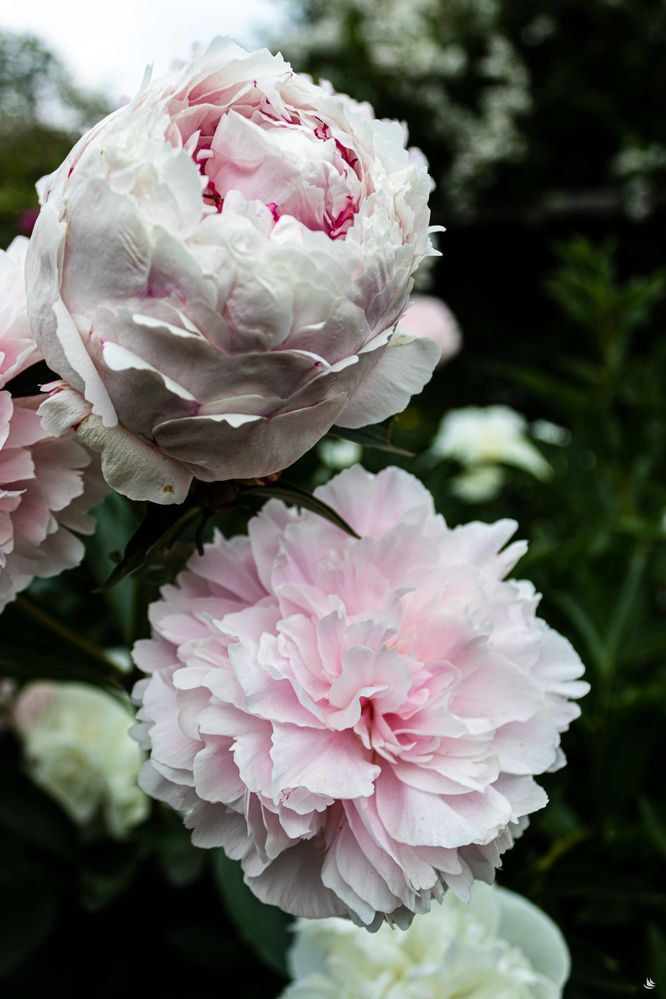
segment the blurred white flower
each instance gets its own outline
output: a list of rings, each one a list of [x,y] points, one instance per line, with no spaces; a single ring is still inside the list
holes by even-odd
[[[282,994],[282,999],[461,999],[557,999],[569,974],[570,962],[567,946],[557,926],[536,906],[513,892],[476,882],[470,904],[463,904],[449,891],[441,905],[435,905],[428,915],[417,915],[407,931],[384,925],[373,935],[341,918],[296,921],[296,939],[289,953],[290,969],[295,980]]]
[[[104,691],[77,683],[36,682],[24,687],[17,700],[14,712],[15,725],[22,738],[27,768],[33,780],[55,799],[78,825],[86,825],[100,814],[111,836],[122,837],[148,816],[149,801],[137,785],[137,775],[144,755],[128,733],[134,719],[130,707]]]
[[[480,465],[467,470],[453,478],[450,483],[451,493],[466,502],[483,502],[491,500],[498,495],[505,481],[505,471],[497,465]]]
[[[360,462],[362,457],[362,446],[352,441],[325,439],[317,447],[318,456],[324,465],[333,470],[341,470]]]
[[[438,458],[454,458],[466,467],[508,465],[522,469],[540,479],[547,479],[551,474],[553,469],[528,437],[528,423],[522,415],[503,404],[484,407],[468,407],[450,411],[444,417],[430,447],[430,453]]]
[[[571,436],[570,432],[566,429],[548,420],[541,419],[535,421],[531,424],[530,431],[534,438],[548,444],[559,446],[564,446],[569,443]]]

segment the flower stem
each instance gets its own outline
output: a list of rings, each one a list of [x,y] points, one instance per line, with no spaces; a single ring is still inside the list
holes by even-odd
[[[67,643],[83,652],[89,657],[94,659],[115,677],[119,676],[119,672],[114,664],[99,647],[84,637],[77,634],[47,612],[22,595],[16,598],[16,605],[21,612],[30,617],[44,627],[56,634]]]

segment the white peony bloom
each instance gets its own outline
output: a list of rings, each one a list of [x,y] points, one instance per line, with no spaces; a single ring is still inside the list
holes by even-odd
[[[290,970],[295,980],[282,994],[282,999],[477,999],[558,999],[569,974],[571,958],[559,928],[535,905],[514,892],[476,882],[470,903],[464,904],[451,893],[427,914],[416,916],[410,928],[405,931],[385,925],[373,936],[345,919],[297,920],[296,939],[289,953]]]
[[[85,826],[100,814],[110,834],[121,838],[146,818],[149,810],[149,801],[137,785],[137,775],[143,759],[143,753],[128,734],[134,717],[128,705],[99,689],[75,683],[36,682],[25,687],[19,696],[14,711],[14,721],[22,738],[28,771],[37,784],[56,799],[74,822]]]
[[[361,461],[363,449],[361,445],[352,441],[327,439],[320,442],[317,449],[318,456],[324,465],[331,469],[337,471],[349,467]]]
[[[450,483],[451,494],[468,503],[485,502],[493,499],[500,493],[506,477],[504,470],[498,466],[492,465],[482,465],[472,467],[452,479]]]
[[[430,447],[431,454],[438,458],[453,458],[468,467],[506,465],[517,467],[540,479],[547,479],[551,474],[553,469],[528,437],[528,424],[524,417],[509,407],[502,405],[494,405],[486,407],[467,407],[450,411],[444,417]]]
[[[431,377],[441,350],[431,339],[414,337],[397,326],[407,307],[417,266],[431,253],[428,201],[431,183],[423,155],[405,146],[406,132],[399,123],[375,120],[371,109],[293,72],[287,61],[264,50],[250,53],[219,37],[187,66],[164,79],[147,82],[136,98],[87,132],[58,171],[41,183],[43,206],[29,247],[27,271],[29,310],[34,335],[50,367],[63,379],[41,408],[45,427],[56,436],[73,426],[83,443],[102,454],[102,469],[108,484],[131,499],[181,503],[193,478],[209,481],[262,476],[282,470],[315,445],[334,424],[354,428],[383,420],[401,410]]]

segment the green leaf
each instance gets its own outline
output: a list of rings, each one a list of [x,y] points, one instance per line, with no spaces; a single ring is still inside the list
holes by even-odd
[[[116,566],[113,556],[124,549],[127,540],[137,528],[137,516],[130,503],[118,494],[111,492],[95,511],[96,525],[95,533],[86,541],[86,558],[97,585],[102,585]],[[104,593],[104,597],[116,620],[121,634],[127,644],[131,641],[132,608],[134,585],[133,581],[128,578]]]
[[[654,922],[650,922],[647,928],[648,950],[648,955],[649,965],[646,971],[646,977],[650,978],[660,986],[666,981],[666,937],[661,929]]]
[[[606,642],[606,655],[608,663],[614,663],[621,642],[633,611],[647,562],[647,553],[642,548],[633,553],[625,579],[612,614],[610,618]]]
[[[590,396],[589,391],[579,390],[571,386],[570,380],[566,380],[534,369],[510,365],[497,365],[497,372],[505,372],[506,376],[528,389],[537,396],[550,403],[553,407],[567,415],[567,419],[571,420],[571,414],[588,409],[590,405]]]
[[[291,940],[288,928],[290,921],[289,917],[277,908],[260,902],[245,884],[240,864],[227,858],[222,849],[217,849],[212,854],[213,871],[216,884],[229,916],[236,927],[242,939],[248,943],[271,969],[286,977],[287,973],[285,955]]]
[[[579,601],[568,593],[560,592],[551,594],[551,598],[568,617],[586,643],[590,661],[601,673],[605,670],[607,661],[606,654],[606,648],[599,630]]]
[[[196,505],[185,508],[181,505],[164,506],[148,503],[143,520],[130,538],[120,561],[107,578],[98,588],[96,592],[104,593],[148,564],[152,556],[158,555],[166,550],[171,542],[175,540],[179,534],[200,512]]]
[[[357,443],[365,447],[407,457],[414,457],[414,453],[406,449],[395,446],[391,441],[392,420],[387,423],[381,423],[357,429],[353,429],[336,426],[332,426],[327,436]]]
[[[661,821],[656,811],[650,803],[645,797],[639,797],[639,807],[647,835],[656,849],[666,861],[666,827]]]
[[[242,496],[256,496],[266,499],[275,498],[311,511],[322,517],[358,540],[359,536],[352,527],[327,504],[302,488],[293,484],[281,481],[279,482],[243,490]]]

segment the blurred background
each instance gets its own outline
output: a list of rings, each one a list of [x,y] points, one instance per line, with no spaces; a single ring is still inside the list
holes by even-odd
[[[666,6],[662,0],[226,0],[152,4],[119,0],[101,10],[95,4],[34,2],[0,7],[0,241],[5,248],[16,233],[30,234],[36,215],[35,181],[59,165],[79,133],[137,89],[147,62],[161,71],[215,34],[229,34],[242,44],[280,49],[295,66],[374,106],[378,115],[405,120],[413,143],[426,153],[434,179],[433,222],[447,227],[438,242],[442,254],[418,279],[419,292],[444,300],[458,321],[462,346],[392,427],[392,442],[415,458],[331,438],[288,473],[291,480],[310,487],[360,456],[369,469],[397,462],[422,476],[449,522],[514,516],[531,548],[518,570],[544,594],[542,614],[571,640],[586,663],[592,691],[583,703],[583,717],[563,741],[569,766],[542,781],[552,801],[508,857],[498,880],[537,902],[559,923],[573,953],[573,971],[567,997],[636,996],[646,978],[666,983],[665,903],[666,817],[662,776],[666,658],[666,438],[663,233],[666,220]],[[0,809],[2,910],[23,912],[0,943],[0,968],[8,977],[8,999],[43,994],[44,966],[49,966],[49,997],[70,996],[77,987],[102,997],[133,988],[136,960],[169,953],[169,981],[159,987],[165,996],[223,989],[226,975],[243,974],[249,996],[274,996],[281,988],[286,927],[277,912],[251,904],[232,867],[191,848],[177,818],[160,809],[122,841],[74,829],[51,801],[16,775],[14,767]],[[111,497],[85,567],[32,589],[34,599],[85,620],[91,642],[122,647],[132,638],[126,591],[79,600],[109,568],[108,551],[122,547],[133,525]],[[155,595],[155,573],[134,581],[145,602]],[[20,611],[3,614],[3,640],[21,626]],[[6,734],[7,759],[19,750]],[[25,915],[26,891],[35,902]]]

